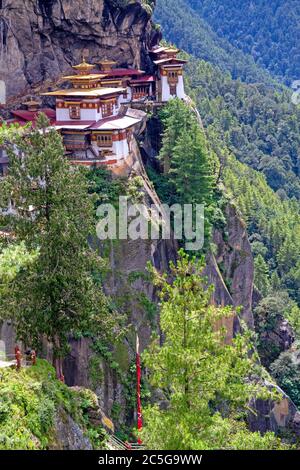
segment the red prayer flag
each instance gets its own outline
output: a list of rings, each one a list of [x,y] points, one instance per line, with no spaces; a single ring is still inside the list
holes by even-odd
[[[137,333],[136,338],[136,362],[137,384],[137,428],[139,432],[142,430],[143,424],[142,417],[141,396],[141,366],[140,355],[139,338]],[[140,438],[139,437],[138,442],[140,445],[142,442]]]

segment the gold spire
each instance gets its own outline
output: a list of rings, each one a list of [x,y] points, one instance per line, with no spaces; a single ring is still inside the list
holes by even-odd
[[[98,65],[99,64],[102,71],[111,71],[113,67],[117,64],[117,62],[109,59],[108,60],[106,56],[102,59],[97,61]]]
[[[95,67],[94,65],[87,63],[84,56],[83,57],[83,62],[78,65],[73,66],[73,68],[77,71],[79,75],[86,75],[90,73],[92,69],[96,68]]]
[[[29,111],[34,111],[38,110],[41,105],[41,102],[32,98],[32,96],[30,96],[30,98],[26,101],[22,103],[25,107],[26,106]]]

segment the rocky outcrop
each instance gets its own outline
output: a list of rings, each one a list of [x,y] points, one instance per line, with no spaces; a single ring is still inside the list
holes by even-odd
[[[120,377],[127,374],[132,363],[135,359],[135,328],[138,329],[141,352],[148,346],[153,329],[157,329],[158,321],[153,312],[148,310],[143,303],[143,299],[149,299],[149,306],[154,305],[157,301],[155,289],[147,278],[147,265],[149,261],[160,273],[168,272],[170,260],[175,262],[178,248],[175,241],[171,240],[122,240],[110,244],[109,248],[110,266],[110,272],[104,284],[105,293],[111,297],[126,312],[129,324],[132,325],[124,341],[113,353],[114,358],[120,365],[120,370],[111,369],[109,362],[95,352],[91,338],[70,339],[71,352],[64,362],[64,373],[67,384],[72,386],[77,385],[94,389],[98,397],[100,406],[107,416],[111,416],[114,405],[119,404],[119,412],[116,423],[125,421],[128,417],[128,410],[126,410],[126,393],[125,386]],[[138,148],[135,147],[135,158],[129,179],[139,176],[142,182],[141,192],[143,200],[147,207],[154,203],[161,204],[143,169]]]
[[[138,1],[133,2],[122,8],[118,8],[109,0],[91,0],[84,2],[77,0],[1,0],[0,5],[0,80],[5,81],[7,97],[21,93],[28,93],[31,89],[40,85],[49,85],[64,73],[71,70],[71,66],[80,61],[83,54],[93,63],[98,59],[106,57],[117,61],[119,66],[132,66],[150,70],[152,66],[147,50],[159,41],[160,36],[153,28],[149,12]]]
[[[49,450],[92,450],[93,448],[91,443],[87,437],[85,437],[83,431],[80,427],[63,409],[59,409],[55,416],[53,430],[53,434],[52,441],[49,446]]]
[[[258,336],[258,350],[262,364],[269,369],[270,364],[276,360],[279,356],[282,353],[289,350],[295,341],[295,333],[292,327],[284,317],[282,312],[284,312],[288,303],[289,299],[279,296],[275,293],[260,300],[260,301],[254,310],[255,330]]]
[[[251,431],[259,431],[260,433],[264,433],[271,431],[277,434],[283,434],[287,437],[288,432],[291,433],[290,438],[300,437],[300,414],[296,406],[286,394],[277,386],[267,382],[266,384],[270,390],[275,391],[282,396],[281,400],[276,402],[271,400],[267,400],[257,399],[255,402],[251,403],[252,413],[249,413],[248,420],[249,427]]]
[[[13,325],[11,321],[3,321],[0,325],[0,340],[3,346],[2,350],[5,355],[10,358],[14,357],[15,352],[16,340],[16,336],[15,331]]]
[[[207,262],[207,266],[205,272],[208,278],[209,283],[215,286],[213,297],[214,303],[222,306],[231,305],[235,307],[241,307],[240,316],[246,323],[250,329],[254,329],[254,323],[252,309],[252,302],[254,271],[254,267],[253,258],[245,224],[239,216],[235,207],[229,203],[225,209],[226,225],[223,230],[215,229],[213,236],[213,242],[216,247],[216,253],[208,255]]]

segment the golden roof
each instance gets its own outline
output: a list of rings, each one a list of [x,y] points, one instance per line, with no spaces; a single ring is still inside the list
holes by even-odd
[[[95,66],[86,62],[84,58],[83,57],[83,62],[77,65],[73,66],[72,67],[80,73],[82,73],[90,71],[94,68],[95,68]]]
[[[181,51],[175,47],[171,46],[172,47],[164,46],[160,46],[162,47],[153,48],[151,52],[156,54],[169,53],[178,53]]]
[[[61,78],[64,80],[76,81],[85,80],[99,80],[105,77],[107,75],[103,74],[89,74],[87,75],[77,75],[65,76]]]
[[[180,50],[176,48],[170,47],[171,48],[167,48],[161,53],[166,54],[177,54],[181,51]]]
[[[24,102],[21,104],[29,106],[40,105],[41,103],[40,101],[34,100],[29,100]]]
[[[117,64],[117,62],[112,60],[110,60],[106,58],[100,60],[98,60],[97,63],[102,65],[103,64]]]

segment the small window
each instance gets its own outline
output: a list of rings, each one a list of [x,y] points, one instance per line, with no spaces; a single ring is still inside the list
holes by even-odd
[[[113,115],[113,103],[103,103],[101,107],[102,107],[102,115],[103,117],[107,117]]]
[[[112,147],[112,135],[110,134],[99,134],[101,135],[97,135],[97,143],[99,147]]]
[[[70,106],[69,109],[70,118],[73,119],[80,119],[80,106],[78,105],[72,105],[74,106]]]

